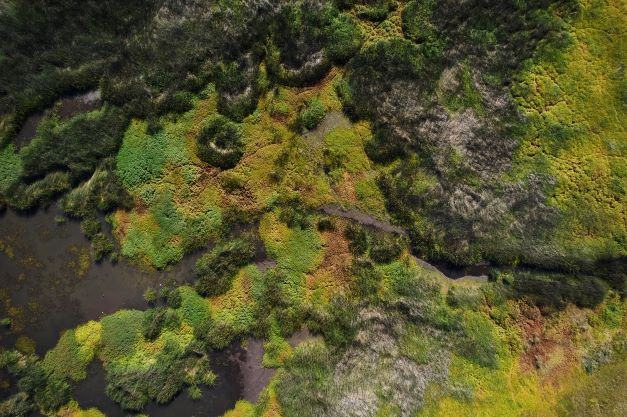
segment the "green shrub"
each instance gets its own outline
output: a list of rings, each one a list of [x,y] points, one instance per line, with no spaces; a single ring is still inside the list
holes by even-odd
[[[466,310],[476,310],[482,304],[482,293],[477,289],[473,288],[457,287],[453,286],[448,290],[446,300],[447,304],[455,308],[460,308]]]
[[[354,255],[363,255],[368,250],[369,244],[368,240],[368,236],[364,229],[360,224],[354,222],[350,222],[347,226],[344,233],[345,237],[349,240],[349,247],[351,251]]]
[[[406,37],[416,42],[421,43],[432,39],[435,34],[435,29],[432,20],[432,11],[435,4],[434,0],[413,0],[407,4],[402,13],[402,22],[403,32]]]
[[[170,94],[167,94],[165,98],[161,100],[158,107],[158,111],[160,114],[175,113],[179,114],[187,112],[193,108],[193,100],[194,98],[192,94],[186,91],[178,91]]]
[[[234,167],[239,161],[243,154],[243,150],[242,135],[238,126],[223,116],[215,116],[208,121],[199,134],[198,139],[198,154],[201,159],[213,166],[223,169],[229,169]]]
[[[397,259],[401,255],[402,249],[401,243],[396,236],[384,235],[380,235],[373,239],[370,250],[370,257],[377,263],[389,263]]]
[[[362,261],[356,260],[353,264],[352,271],[356,281],[357,293],[362,298],[372,298],[376,296],[381,284],[383,277],[380,271],[376,269],[372,263],[368,261]]]
[[[342,64],[349,60],[360,48],[362,41],[362,32],[359,26],[350,16],[344,14],[340,14],[331,20],[330,24],[325,28],[326,34],[326,40],[327,44],[325,50],[329,58],[334,62]]]
[[[23,171],[21,159],[15,149],[14,144],[10,144],[0,149],[0,195],[5,195],[12,186],[19,181]]]
[[[583,275],[543,274],[527,272],[517,272],[512,287],[515,295],[519,297],[528,297],[536,304],[542,307],[558,308],[559,309],[563,308],[569,303],[573,303],[580,307],[594,307],[604,300],[608,290],[608,285],[604,282],[596,277]]]
[[[219,295],[227,292],[231,285],[232,281],[240,268],[246,265],[253,259],[255,252],[255,248],[252,243],[240,239],[236,239],[229,242],[217,245],[212,251],[200,258],[196,264],[196,269],[195,274],[197,278],[195,285],[196,289],[201,295],[209,296]]]
[[[115,249],[115,245],[113,241],[107,236],[104,233],[100,232],[92,237],[92,256],[95,261],[99,262],[107,256],[107,255],[112,254]]]
[[[140,340],[142,333],[142,325],[144,313],[136,310],[121,310],[111,315],[106,316],[101,320],[102,326],[102,347],[100,351],[101,357],[105,363],[114,359],[131,355],[135,350],[136,345]]]
[[[328,395],[325,391],[325,387],[332,373],[333,362],[330,352],[322,342],[304,342],[296,348],[293,355],[285,363],[284,370],[276,384],[276,392],[284,417],[316,417],[328,415],[327,401]]]
[[[324,104],[318,99],[314,98],[306,102],[305,107],[301,111],[299,115],[299,126],[306,129],[310,130],[315,128],[324,118],[326,111]]]
[[[207,300],[197,294],[192,288],[185,286],[178,289],[181,296],[181,307],[177,310],[181,313],[181,318],[195,328],[199,327],[210,322],[211,318],[211,312]]]
[[[202,391],[198,386],[194,385],[195,386],[190,386],[188,389],[188,396],[193,400],[200,400],[202,397]]]
[[[98,218],[90,217],[83,220],[80,225],[81,230],[86,237],[92,238],[101,231],[101,224]]]
[[[25,392],[19,392],[0,403],[0,416],[7,417],[27,417],[35,411],[35,405]]]
[[[32,179],[40,177],[53,170],[63,170],[69,172],[73,180],[82,178],[92,173],[103,158],[113,154],[120,146],[127,123],[126,117],[121,110],[111,107],[105,107],[101,110],[78,115],[66,122],[59,122],[54,119],[43,121],[36,137],[25,147],[20,152],[23,163],[25,178]],[[89,146],[84,145],[89,142]]]
[[[258,99],[264,88],[262,77],[258,67],[259,66],[258,57],[253,54],[237,62],[221,63],[214,68],[216,88],[218,95],[218,111],[233,120],[240,122],[247,116],[251,114],[256,109]]]
[[[312,331],[322,334],[325,340],[330,346],[337,347],[345,347],[353,340],[357,330],[356,320],[357,318],[357,307],[353,301],[342,295],[338,295],[332,299],[328,306],[321,311],[315,312],[313,317],[308,321],[308,326]]]
[[[168,307],[175,309],[177,309],[181,306],[182,300],[181,292],[180,292],[178,288],[170,291],[167,296],[167,303]]]
[[[157,338],[161,332],[165,319],[166,313],[166,309],[162,308],[158,308],[154,309],[147,309],[144,313],[142,323],[142,332],[144,337],[148,340],[153,340]]]
[[[498,355],[498,351],[500,343],[495,333],[494,325],[485,317],[481,314],[477,313],[471,313],[466,316],[463,325],[465,336],[461,350],[462,354],[482,366],[491,367],[496,367]]]

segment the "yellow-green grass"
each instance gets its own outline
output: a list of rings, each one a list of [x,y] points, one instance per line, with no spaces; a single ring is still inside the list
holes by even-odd
[[[565,214],[563,222],[555,231],[554,242],[570,253],[617,256],[627,254],[627,135],[625,122],[627,118],[626,85],[621,69],[627,58],[627,36],[623,29],[627,23],[626,4],[624,0],[595,1],[581,1],[582,11],[570,28],[572,43],[559,57],[542,59],[521,74],[519,83],[515,88],[515,98],[529,121],[529,128],[516,156],[516,175],[523,175],[535,171],[547,172],[556,178],[557,183],[549,202]]]
[[[249,402],[245,400],[239,400],[235,405],[233,409],[226,412],[222,417],[253,417],[255,414],[255,410],[253,405]]]
[[[233,282],[231,287],[225,294],[209,298],[213,320],[220,325],[227,325],[231,328],[238,334],[244,334],[250,331],[254,325],[254,304],[251,294],[251,290],[254,284],[260,280],[261,274],[256,266],[252,265],[240,270]]]
[[[43,361],[43,366],[48,370],[60,377],[64,377],[77,381],[84,379],[86,376],[86,369],[88,365],[93,359],[100,342],[102,327],[101,322],[91,321],[76,328],[65,331],[60,338],[56,345],[52,350],[48,351]]]
[[[60,409],[55,415],[58,417],[106,417],[104,413],[95,408],[81,409],[78,403],[74,401],[72,401]]]

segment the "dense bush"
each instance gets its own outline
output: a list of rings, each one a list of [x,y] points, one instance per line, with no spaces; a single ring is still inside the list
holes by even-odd
[[[497,364],[499,344],[500,344],[495,332],[494,326],[489,319],[478,313],[472,313],[467,315],[463,325],[465,336],[461,350],[463,354],[480,365],[488,367],[495,367]]]
[[[24,176],[28,179],[35,179],[43,176],[52,170],[63,170],[69,172],[73,180],[77,180],[91,174],[103,158],[112,155],[120,146],[127,121],[125,116],[118,108],[106,107],[101,110],[85,114],[81,114],[64,123],[51,119],[43,123],[37,136],[24,148],[20,152],[24,169]]]
[[[144,365],[117,363],[107,367],[106,388],[107,395],[126,409],[133,410],[141,410],[148,401],[152,400],[159,404],[167,403],[187,385],[197,385],[211,383],[215,378],[209,367],[209,362],[205,356],[188,355],[179,344],[171,340],[166,340],[164,345],[155,356],[153,362]]]
[[[197,263],[195,268],[196,282],[195,286],[197,291],[202,295],[207,296],[213,296],[225,293],[230,287],[233,279],[241,267],[247,265],[253,258],[255,254],[255,248],[253,244],[248,241],[237,239],[218,245],[207,254],[200,258]]]
[[[215,75],[216,90],[218,94],[218,111],[222,114],[236,121],[240,122],[245,117],[253,112],[257,106],[257,101],[264,88],[264,83],[259,68],[259,58],[256,53],[247,54],[242,60],[225,63],[221,63],[217,65],[214,71]]]
[[[308,342],[302,344],[295,350],[294,355],[287,360],[284,365],[285,371],[278,380],[276,387],[278,399],[285,417],[316,417],[327,415],[327,396],[324,392],[324,388],[332,373],[333,360],[329,351],[322,342]],[[313,393],[317,393],[314,398]],[[302,399],[307,399],[305,403]]]
[[[142,331],[145,338],[149,340],[153,340],[157,338],[161,332],[165,319],[167,310],[163,308],[156,308],[154,309],[147,309],[144,313],[142,324]]]
[[[593,307],[602,302],[606,295],[608,290],[608,285],[597,277],[585,275],[548,274],[525,272],[517,272],[512,287],[516,296],[521,297],[525,296],[529,298],[536,304],[543,307],[548,307],[562,309],[569,303],[573,303],[580,307]]]
[[[402,19],[403,31],[406,37],[419,43],[430,40],[434,35],[434,25],[432,21],[432,11],[434,4],[434,0],[413,0],[407,4],[402,13]]]
[[[224,117],[219,116],[215,116],[208,121],[199,134],[198,141],[198,154],[201,159],[213,166],[225,169],[233,168],[239,161],[243,154],[243,150],[242,135],[238,126]]]
[[[193,96],[190,92],[184,91],[179,91],[172,93],[168,94],[159,102],[158,111],[159,114],[176,113],[184,113],[192,109],[193,105]]]
[[[391,235],[375,235],[372,241],[370,251],[370,258],[377,263],[383,264],[392,262],[400,256],[403,248],[403,246],[398,237]]]
[[[101,358],[106,362],[112,359],[130,355],[135,351],[136,345],[141,338],[142,332],[142,324],[144,313],[136,310],[121,310],[113,314],[106,316],[101,320],[102,326],[102,347],[100,351]]]
[[[324,104],[318,99],[315,98],[310,100],[305,103],[305,107],[300,111],[299,118],[299,126],[306,129],[310,130],[315,128],[324,118],[326,111]]]
[[[336,63],[343,64],[358,52],[362,42],[362,34],[361,30],[355,21],[350,17],[344,14],[340,14],[332,18],[326,29],[325,37],[327,42],[326,49],[326,53],[329,58]]]
[[[322,334],[326,342],[332,347],[341,348],[345,347],[352,342],[357,332],[357,306],[354,301],[343,295],[337,295],[331,301],[323,310],[312,312],[313,317],[307,322],[311,331]]]
[[[368,235],[364,229],[361,225],[357,223],[351,222],[346,227],[344,233],[345,237],[349,240],[349,247],[351,251],[354,255],[361,255],[365,254],[369,246]]]
[[[374,266],[370,261],[357,261],[353,263],[352,272],[356,280],[356,286],[357,292],[361,298],[375,298],[380,287],[383,277],[381,273]]]
[[[178,310],[181,316],[181,318],[195,328],[197,328],[209,322],[211,318],[211,312],[207,300],[196,293],[192,288],[185,286],[178,289],[181,296],[181,305]]]
[[[66,380],[45,369],[35,356],[26,356],[16,351],[3,351],[0,360],[0,368],[6,368],[9,374],[17,378],[17,386],[23,394],[15,396],[8,402],[1,404],[0,409],[7,407],[10,411],[20,412],[37,407],[45,413],[52,413],[70,400],[71,389]]]
[[[5,417],[26,417],[30,415],[36,408],[26,393],[22,392],[19,392],[0,403],[0,416]]]
[[[396,4],[393,0],[340,0],[339,4],[345,7],[352,7],[356,15],[361,18],[378,22],[386,19],[390,12],[395,8]]]

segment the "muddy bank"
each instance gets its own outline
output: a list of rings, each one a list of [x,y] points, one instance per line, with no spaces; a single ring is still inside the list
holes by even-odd
[[[262,367],[262,361],[264,350],[263,344],[264,340],[250,337],[246,340],[243,349],[233,351],[232,359],[236,361],[240,369],[242,385],[242,398],[254,403],[258,400],[260,394],[267,385],[276,372],[276,369]],[[295,347],[302,342],[314,337],[305,326],[287,339],[290,346]]]

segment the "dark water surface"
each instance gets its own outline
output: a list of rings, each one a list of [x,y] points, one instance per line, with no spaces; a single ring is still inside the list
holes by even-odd
[[[142,270],[123,259],[113,265],[109,260],[97,265],[89,261],[90,244],[83,235],[77,222],[70,221],[57,225],[54,218],[62,214],[60,208],[54,207],[45,211],[41,210],[31,215],[20,215],[10,210],[0,217],[0,270],[0,286],[10,301],[10,306],[21,311],[12,327],[17,333],[27,336],[35,341],[37,354],[42,354],[54,346],[61,332],[89,320],[95,320],[124,308],[146,309],[146,303],[143,298],[144,291],[150,287],[158,287],[169,281],[182,283],[191,281],[193,267],[198,255],[188,256],[178,264],[164,271]],[[0,342],[6,346],[13,340],[4,331],[0,336]]]
[[[70,221],[57,225],[54,218],[62,214],[59,208],[53,207],[30,215],[22,215],[9,211],[0,216],[0,317],[12,316],[13,322],[10,329],[0,329],[0,343],[3,347],[12,348],[18,336],[27,336],[35,342],[37,354],[42,355],[55,345],[62,331],[125,308],[146,309],[143,292],[150,287],[158,287],[171,280],[180,284],[191,281],[193,267],[199,254],[187,256],[178,264],[163,271],[142,270],[123,259],[115,264],[105,260],[101,265],[89,262],[90,244],[83,235],[77,222]],[[260,360],[261,355],[249,355],[237,343],[222,352],[215,353],[211,358],[211,365],[218,378],[215,387],[204,389],[202,399],[193,402],[184,390],[168,405],[149,404],[143,412],[153,417],[179,416],[183,417],[218,416],[234,406],[235,402],[244,396],[244,383],[241,368],[255,360]],[[99,361],[95,360],[88,369],[88,377],[74,386],[75,398],[82,407],[97,407],[109,417],[130,415],[105,395],[105,373]],[[266,385],[269,378],[252,378],[248,384],[255,383],[259,391]],[[0,391],[0,398],[10,394],[9,390]],[[265,372],[264,368],[254,365],[255,369]]]
[[[86,112],[96,109],[101,103],[101,95],[99,90],[93,90],[88,92],[71,95],[64,97],[59,100],[58,115],[61,120],[66,120],[79,113]],[[44,116],[44,111],[39,111],[30,115],[24,122],[21,128],[14,139],[14,142],[19,149],[28,144],[32,138],[36,135],[37,129]]]

